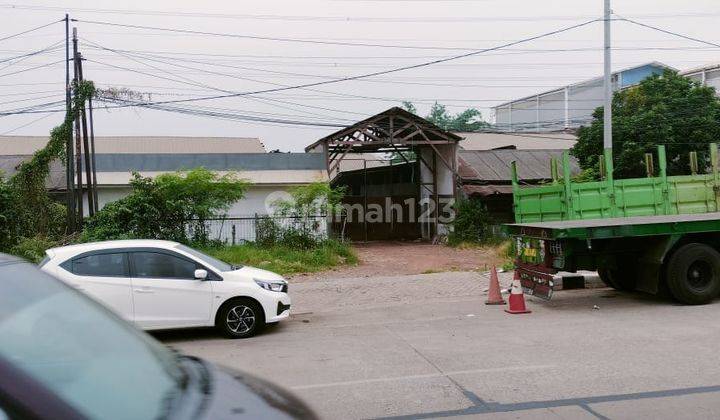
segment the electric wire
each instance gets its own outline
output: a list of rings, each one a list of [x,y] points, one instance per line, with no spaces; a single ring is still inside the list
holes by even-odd
[[[59,19],[61,20],[56,20],[46,24],[36,27],[17,33],[0,38],[0,41],[4,41],[12,38],[39,30],[57,23],[64,21],[64,19]]]

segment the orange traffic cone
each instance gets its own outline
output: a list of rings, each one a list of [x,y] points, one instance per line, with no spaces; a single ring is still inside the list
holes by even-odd
[[[488,297],[485,303],[487,305],[503,305],[506,303],[503,299],[501,295],[498,277],[497,271],[495,266],[493,266],[491,272],[490,282],[489,284]]]
[[[514,314],[530,313],[531,311],[526,308],[523,292],[521,288],[520,279],[516,269],[512,285],[511,292],[509,298],[509,303],[508,308],[504,310],[509,313]]]

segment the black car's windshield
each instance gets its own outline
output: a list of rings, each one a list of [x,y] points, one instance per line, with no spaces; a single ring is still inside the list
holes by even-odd
[[[187,383],[186,375],[173,352],[109,313],[98,305],[27,263],[9,263],[0,261],[0,358],[8,361],[44,385],[87,417],[101,419],[153,419],[165,416],[173,402],[179,400]]]
[[[175,248],[188,253],[199,259],[211,267],[218,271],[225,272],[234,270],[240,268],[239,266],[231,265],[213,257],[191,248],[181,244],[177,244]]]

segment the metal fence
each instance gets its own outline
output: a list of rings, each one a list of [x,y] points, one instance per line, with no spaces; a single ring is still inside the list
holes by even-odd
[[[205,224],[208,234],[209,239],[218,241],[232,245],[256,241],[258,225],[263,219],[272,219],[281,229],[299,228],[302,222],[308,222],[317,227],[314,233],[317,237],[328,237],[327,222],[327,216],[321,215],[317,215],[307,218],[280,216],[258,215],[243,217],[226,217],[206,220]]]

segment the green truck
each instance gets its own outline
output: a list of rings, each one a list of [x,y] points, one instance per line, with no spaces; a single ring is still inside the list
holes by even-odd
[[[512,164],[515,223],[504,226],[506,231],[512,237],[516,254],[516,267],[525,293],[549,299],[557,285],[557,273],[584,270],[597,271],[604,284],[619,290],[636,290],[656,294],[668,294],[685,304],[705,304],[720,295],[720,175],[717,144],[710,145],[710,168],[698,168],[697,153],[690,152],[690,175],[667,176],[665,150],[661,145],[657,151],[658,171],[655,175],[653,154],[646,154],[647,177],[613,180],[612,157],[608,150],[600,161],[602,180],[594,182],[572,182],[567,151],[560,162],[550,162],[553,182],[535,187],[521,187],[518,182],[516,165]]]

